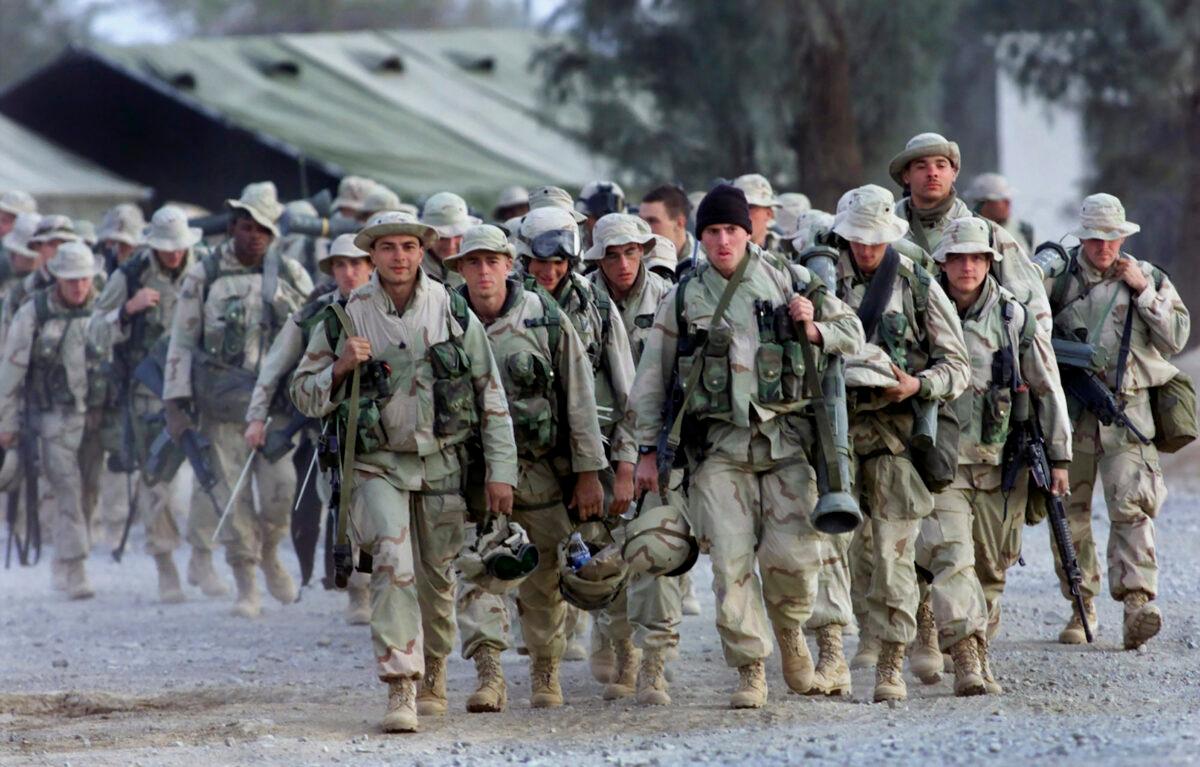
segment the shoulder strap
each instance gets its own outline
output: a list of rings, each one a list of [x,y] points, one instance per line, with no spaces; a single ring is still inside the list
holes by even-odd
[[[596,302],[601,318],[601,347],[605,343],[609,334],[611,323],[612,301],[605,291],[600,290],[595,284],[589,281],[591,292],[593,297]]]
[[[219,251],[214,250],[206,255],[201,261],[205,272],[205,276],[201,298],[201,304],[205,303],[210,287],[220,276]]]
[[[1117,361],[1117,368],[1114,393],[1119,397],[1130,350],[1133,317],[1136,312],[1136,308],[1134,304],[1135,300],[1130,290],[1130,300],[1127,306],[1126,317],[1123,326]]]
[[[546,327],[547,341],[552,355],[557,355],[561,338],[562,313],[557,303],[545,290],[533,290],[538,297],[543,309],[543,317],[526,319],[524,323],[527,328]]]
[[[124,274],[127,287],[131,292],[135,292],[137,287],[141,287],[141,280],[144,273],[149,264],[149,260],[153,255],[146,251],[142,251],[127,260],[117,268]]]
[[[892,294],[896,277],[900,266],[900,255],[889,246],[880,265],[872,277],[857,312],[864,329],[865,338],[869,340],[873,337],[884,310]]]
[[[450,289],[446,289],[450,300],[450,308],[451,314],[459,326],[460,330],[465,333],[469,324],[469,307],[467,299],[460,292]]]
[[[49,319],[51,314],[49,306],[48,295],[45,290],[39,290],[34,295],[35,315],[37,323],[38,329]]]

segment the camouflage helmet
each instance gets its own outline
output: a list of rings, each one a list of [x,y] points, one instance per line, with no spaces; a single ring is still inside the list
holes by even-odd
[[[567,191],[558,186],[543,186],[532,191],[529,195],[529,203],[531,211],[543,208],[552,207],[561,208],[570,211],[576,223],[582,223],[586,220],[586,216],[575,209],[573,199]]]
[[[629,575],[629,569],[616,547],[611,534],[602,524],[585,524],[577,528],[594,559],[577,572],[568,564],[567,549],[570,537],[563,538],[557,548],[557,567],[559,574],[559,590],[566,602],[582,610],[592,611],[601,609],[611,604],[624,589]],[[614,547],[613,556],[600,560],[598,555],[610,547]]]
[[[525,529],[509,517],[490,517],[478,526],[476,539],[471,545],[464,547],[454,561],[455,568],[463,578],[491,594],[502,595],[515,589],[538,568],[539,560],[538,549],[531,543]]]
[[[612,181],[597,180],[589,183],[583,187],[575,204],[576,210],[583,214],[597,219],[610,213],[625,213],[625,194],[620,185]]]
[[[638,515],[625,525],[625,541],[622,547],[622,555],[631,573],[643,573],[653,576],[677,577],[689,571],[697,560],[699,553],[698,541],[692,536],[689,524],[677,506],[669,505],[660,505],[645,509],[641,507],[644,499],[639,504]]]
[[[574,262],[582,255],[582,246],[577,225],[571,211],[554,206],[533,209],[523,217],[516,246],[518,256],[541,260],[566,260]]]

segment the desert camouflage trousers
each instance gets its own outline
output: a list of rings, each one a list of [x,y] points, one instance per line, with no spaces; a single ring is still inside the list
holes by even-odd
[[[1098,473],[1102,482],[1110,525],[1107,547],[1107,563],[1109,592],[1113,599],[1120,601],[1130,592],[1142,591],[1154,598],[1157,594],[1158,565],[1156,556],[1154,519],[1168,496],[1156,447],[1132,441],[1124,428],[1100,425],[1092,414],[1085,412],[1077,422],[1073,440],[1073,459],[1069,469],[1071,495],[1067,505],[1067,518],[1082,573],[1082,590],[1085,597],[1094,598],[1099,594],[1101,586],[1100,564],[1091,522],[1093,493]],[[1053,545],[1062,594],[1069,599],[1069,588]],[[1141,418],[1138,423],[1151,422],[1149,418]]]
[[[951,487],[934,495],[934,511],[921,520],[915,552],[915,562],[922,576],[921,585],[922,597],[928,596],[938,631],[939,646],[944,652],[963,639],[972,636],[984,637],[987,621],[984,594],[976,574],[972,522],[972,501],[974,491]],[[959,472],[961,478],[967,467],[960,467]]]
[[[90,548],[89,527],[90,508],[95,505],[102,459],[97,429],[89,427],[87,415],[72,412],[48,411],[38,415],[38,427],[41,474],[47,485],[54,489],[51,503],[41,505],[41,513],[50,512],[41,519],[42,530],[48,531],[56,561],[72,561],[86,556]]]
[[[990,640],[998,631],[1002,615],[1001,598],[1006,582],[1006,571],[1017,563],[1021,555],[1022,533],[1026,518],[1026,507],[1029,501],[1028,471],[1022,471],[1014,487],[1006,499],[1000,488],[1000,469],[995,467],[990,478],[978,476],[973,489],[963,491],[973,511],[973,532],[975,555],[975,572],[982,588],[987,610],[987,635]]]
[[[296,472],[290,452],[272,463],[260,454],[255,456],[237,497],[221,530],[218,540],[225,548],[226,561],[232,564],[243,563],[257,564],[261,559],[262,549],[276,546],[290,534],[290,515],[297,483]],[[213,467],[222,479],[213,489],[213,494],[223,510],[251,452],[243,437],[244,425],[235,423],[201,423],[202,431],[211,441],[218,466]],[[220,515],[214,508],[208,496],[197,483],[193,490],[187,525],[187,541],[195,550],[211,551]]]
[[[884,454],[860,460],[858,477],[860,502],[864,512],[870,514],[870,532],[856,534],[865,537],[857,546],[860,557],[869,553],[870,572],[865,598],[868,634],[882,641],[908,645],[916,636],[915,616],[920,598],[916,572],[916,546],[922,520],[933,512],[934,500],[911,462],[905,457]],[[864,562],[857,563],[861,572]]]
[[[688,519],[702,551],[710,556],[716,605],[716,623],[727,664],[735,668],[768,657],[773,650],[772,629],[802,628],[814,610],[824,537],[808,523],[816,497],[815,473],[801,452],[785,459],[771,459],[768,441],[746,429],[749,462],[735,461],[720,453],[706,457],[695,469],[689,489]]]
[[[461,548],[466,509],[457,474],[434,483],[421,493],[399,489],[385,477],[358,472],[350,512],[350,537],[352,544],[373,555],[373,570],[370,576],[371,634],[379,678],[385,682],[422,676],[425,655],[448,656],[452,650],[454,637],[454,598],[455,574],[451,564]]]

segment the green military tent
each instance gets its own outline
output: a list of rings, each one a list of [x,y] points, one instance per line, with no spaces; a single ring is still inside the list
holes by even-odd
[[[139,201],[149,197],[150,190],[107,171],[91,162],[51,143],[0,114],[0,190],[23,190],[35,196],[42,211],[68,214],[74,217],[98,219],[106,209],[120,202]]]
[[[609,173],[605,162],[585,149],[561,114],[547,115],[539,97],[541,77],[530,68],[546,38],[536,31],[511,29],[289,34],[185,40],[164,45],[77,47],[0,95],[0,112],[107,168],[154,187],[158,199],[188,200],[211,208],[252,180],[272,178],[285,198],[305,196],[351,172],[377,178],[410,200],[443,190],[456,190],[483,207],[506,185],[552,183],[572,188]]]

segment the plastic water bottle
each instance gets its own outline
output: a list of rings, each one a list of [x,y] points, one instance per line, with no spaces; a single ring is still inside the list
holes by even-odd
[[[576,573],[591,560],[591,553],[586,543],[584,542],[580,533],[577,531],[572,533],[569,539],[567,549],[567,562],[569,567]]]

